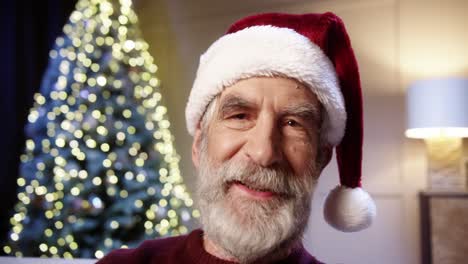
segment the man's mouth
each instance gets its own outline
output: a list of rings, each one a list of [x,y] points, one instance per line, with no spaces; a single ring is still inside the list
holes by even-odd
[[[230,186],[237,189],[243,193],[254,198],[259,199],[269,199],[279,195],[278,194],[270,190],[261,188],[254,187],[240,181],[234,181],[230,183]]]

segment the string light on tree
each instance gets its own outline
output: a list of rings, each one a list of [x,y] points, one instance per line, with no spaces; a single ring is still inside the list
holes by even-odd
[[[67,24],[63,28],[64,35],[56,39],[55,48],[49,52],[50,62],[42,82],[40,92],[34,95],[34,105],[30,111],[26,128],[25,150],[21,157],[20,176],[17,180],[19,191],[17,196],[18,200],[10,221],[11,227],[8,240],[2,249],[5,254],[17,256],[36,256],[100,258],[113,249],[124,247],[134,247],[144,240],[160,236],[186,234],[192,227],[194,218],[199,217],[199,211],[192,209],[193,202],[187,191],[179,171],[179,157],[174,147],[166,107],[161,104],[160,82],[155,75],[157,67],[148,51],[148,45],[140,36],[137,25],[138,20],[129,0],[112,1],[104,0],[79,0]]]

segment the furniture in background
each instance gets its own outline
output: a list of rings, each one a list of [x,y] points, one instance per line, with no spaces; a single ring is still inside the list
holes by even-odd
[[[420,194],[421,240],[422,260],[422,264],[453,264],[468,263],[468,192],[447,192],[427,191]]]

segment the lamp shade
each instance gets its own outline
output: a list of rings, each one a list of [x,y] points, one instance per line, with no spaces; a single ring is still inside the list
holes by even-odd
[[[406,136],[412,138],[450,137],[468,137],[468,79],[434,79],[432,80],[425,80],[416,82],[408,88],[407,97],[407,125]]]

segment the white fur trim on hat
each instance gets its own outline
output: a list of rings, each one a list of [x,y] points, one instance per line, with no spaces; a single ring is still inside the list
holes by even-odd
[[[339,144],[344,134],[346,122],[346,113],[342,94],[333,64],[320,48],[306,37],[289,28],[283,28],[265,25],[267,26],[254,26],[223,36],[211,45],[207,51],[201,56],[199,66],[186,108],[186,120],[189,133],[193,135],[197,126],[207,107],[213,98],[225,88],[230,86],[242,79],[258,76],[284,76],[292,78],[306,85],[315,93],[327,112],[323,120],[324,139],[334,146]]]
[[[376,206],[370,195],[361,188],[351,188],[343,186],[338,186],[331,191],[326,199],[324,207],[324,215],[325,219],[330,225],[339,230],[345,232],[354,232],[362,230],[370,226],[376,215]]]

